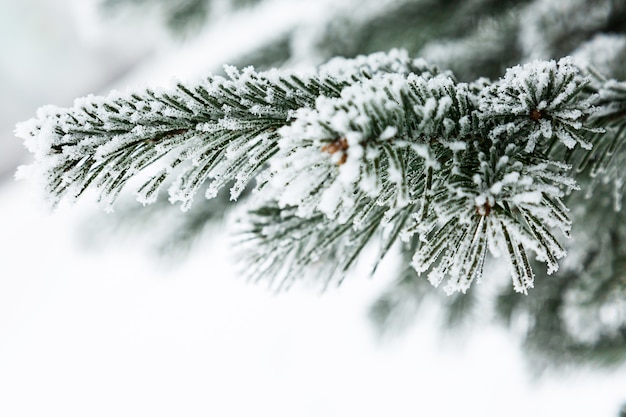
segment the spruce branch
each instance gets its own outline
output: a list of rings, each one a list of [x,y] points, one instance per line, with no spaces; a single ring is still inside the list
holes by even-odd
[[[231,199],[236,199],[253,178],[258,179],[255,195],[242,221],[244,228],[240,238],[252,279],[269,278],[284,287],[314,269],[324,282],[340,281],[369,243],[380,238],[379,261],[400,238],[419,241],[412,258],[412,266],[437,286],[447,276],[446,292],[466,292],[474,281],[481,281],[486,254],[503,255],[510,266],[514,291],[525,293],[534,283],[533,259],[545,263],[548,275],[557,270],[566,251],[555,230],[568,237],[572,226],[565,199],[579,189],[577,174],[593,148],[620,150],[624,121],[622,84],[607,81],[600,89],[567,58],[557,61],[537,61],[509,69],[500,80],[463,83],[421,60],[410,59],[404,51],[394,51],[349,59],[335,59],[309,73],[226,68],[226,77],[214,76],[197,83],[178,83],[170,88],[79,99],[71,109],[42,108],[36,118],[19,125],[16,131],[36,157],[35,169],[42,173],[53,206],[65,197],[78,197],[87,189],[98,189],[101,200],[110,205],[129,181],[139,178],[138,199],[145,204],[155,200],[164,182],[174,179],[169,189],[170,200],[188,209],[199,190],[206,186],[205,197],[212,198],[229,183]],[[609,170],[613,165],[604,162],[598,169]]]

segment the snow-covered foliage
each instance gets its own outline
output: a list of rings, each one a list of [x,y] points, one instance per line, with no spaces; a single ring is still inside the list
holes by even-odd
[[[428,141],[436,138],[444,143],[469,134],[469,94],[466,88],[457,89],[452,78],[443,74],[432,77],[428,74],[420,76],[414,75],[384,74],[344,88],[338,98],[319,97],[313,109],[304,108],[295,113],[295,121],[281,130],[280,152],[269,174],[274,187],[282,190],[278,199],[281,205],[298,205],[301,215],[308,216],[316,209],[343,223],[349,216],[362,193],[373,199],[385,194],[389,200],[381,200],[380,204],[391,206],[405,206],[411,199],[407,176],[407,160],[413,154],[422,158],[427,165],[438,164],[429,154]]]
[[[580,77],[570,58],[565,58],[558,61],[538,61],[509,69],[503,78],[484,90],[479,105],[482,112],[481,118],[488,126],[490,130],[489,134],[493,139],[503,135],[523,141],[526,152],[532,152],[537,145],[543,148],[552,146],[551,139],[556,138],[568,148],[573,148],[577,143],[585,149],[591,149],[591,144],[585,140],[581,131],[590,129],[581,123],[590,114],[590,100],[580,100],[579,93],[590,80]]]
[[[512,142],[507,145],[496,141],[487,149],[480,149],[480,144],[471,144],[477,149],[466,153],[461,163],[452,169],[457,172],[440,183],[428,208],[433,214],[424,213],[416,216],[414,230],[422,231],[421,246],[413,258],[413,265],[418,272],[428,271],[428,277],[433,285],[438,285],[446,275],[450,277],[446,292],[466,291],[474,279],[481,279],[487,249],[496,257],[504,250],[510,263],[514,289],[525,293],[533,284],[534,275],[526,254],[528,250],[535,252],[537,259],[547,264],[549,274],[558,269],[557,259],[565,256],[565,251],[550,229],[557,228],[568,236],[571,225],[561,200],[565,191],[575,188],[575,181],[563,175],[568,167],[553,161],[533,160],[532,156],[523,162],[519,156],[523,151]]]
[[[395,50],[351,59],[336,59],[308,73],[273,70],[262,72],[226,67],[227,77],[214,76],[196,83],[178,83],[169,88],[78,99],[72,108],[42,107],[36,118],[18,125],[16,131],[35,155],[36,163],[24,171],[38,171],[53,206],[65,197],[75,198],[91,187],[100,191],[100,198],[109,206],[129,181],[139,177],[138,200],[145,204],[154,202],[162,185],[170,181],[169,198],[186,210],[202,187],[207,198],[213,198],[223,186],[230,186],[231,198],[236,199],[253,178],[257,178],[256,194],[242,221],[244,231],[240,238],[253,278],[268,278],[285,285],[313,270],[325,282],[340,281],[368,243],[380,237],[380,258],[400,239],[419,242],[411,263],[418,273],[425,273],[435,286],[448,276],[447,293],[467,291],[473,281],[481,281],[486,254],[506,255],[515,291],[525,293],[534,281],[531,253],[553,273],[566,252],[554,230],[568,236],[572,225],[563,198],[579,188],[571,162],[579,167],[594,144],[605,140],[620,141],[612,126],[624,126],[623,86],[613,81],[593,83],[570,60],[536,61],[509,69],[500,80],[464,83],[419,59],[412,59],[403,51]],[[616,170],[607,162],[601,169]]]
[[[360,77],[367,77],[372,72],[394,70],[407,72],[419,69],[405,54],[398,52],[388,56],[379,54],[367,59],[356,60],[349,70],[338,59],[317,73],[301,74],[273,71],[257,73],[251,67],[241,71],[227,66],[228,77],[215,76],[191,86],[179,82],[168,90],[151,90],[123,93],[115,91],[104,97],[90,96],[78,99],[70,110],[48,105],[38,110],[37,118],[17,125],[16,134],[26,139],[26,145],[38,161],[32,168],[44,174],[47,192],[54,207],[62,196],[77,197],[92,183],[101,190],[101,200],[110,205],[127,181],[138,172],[164,158],[168,159],[162,170],[151,176],[139,190],[139,200],[144,203],[152,202],[164,180],[183,162],[189,162],[178,174],[177,180],[170,188],[171,201],[181,201],[184,209],[188,208],[199,187],[209,180],[208,196],[212,196],[227,183],[236,181],[230,192],[235,199],[245,184],[253,177],[277,148],[277,129],[288,123],[296,109],[313,106],[319,95],[338,96],[343,88]]]

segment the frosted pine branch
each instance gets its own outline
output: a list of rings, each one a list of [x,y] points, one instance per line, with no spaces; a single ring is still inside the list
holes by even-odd
[[[572,226],[564,198],[580,189],[580,177],[609,171],[620,193],[624,175],[612,161],[623,161],[621,150],[625,122],[623,85],[614,81],[593,82],[568,60],[535,62],[509,69],[500,80],[463,83],[420,60],[412,60],[401,50],[350,59],[336,59],[308,73],[227,69],[227,77],[214,76],[197,83],[178,83],[171,88],[80,99],[70,109],[42,108],[36,118],[17,126],[17,135],[25,139],[37,162],[29,168],[42,174],[51,204],[81,195],[87,189],[96,189],[104,202],[111,205],[126,184],[139,177],[138,198],[143,204],[153,202],[164,184],[169,183],[170,200],[187,209],[201,188],[208,199],[229,183],[234,200],[254,177],[257,181],[256,193],[242,219],[243,231],[238,242],[245,251],[249,275],[254,279],[268,278],[284,287],[312,271],[325,282],[340,281],[370,242],[379,241],[381,259],[400,238],[419,242],[411,264],[436,286],[447,277],[446,292],[467,291],[473,281],[480,281],[488,252],[508,260],[515,290],[524,294],[534,283],[533,259],[546,264],[548,274],[558,270],[558,260],[566,255],[561,236],[568,237]]]
[[[125,184],[139,172],[162,160],[163,168],[150,176],[139,189],[139,200],[144,203],[152,202],[163,182],[175,172],[179,175],[169,191],[172,202],[181,201],[184,209],[188,208],[200,187],[208,185],[207,196],[212,197],[227,183],[235,181],[231,194],[235,199],[247,183],[277,150],[277,129],[289,123],[293,112],[304,107],[312,107],[319,96],[338,96],[343,88],[350,84],[379,72],[393,71],[397,73],[428,71],[423,62],[410,60],[405,53],[394,52],[389,55],[378,54],[349,61],[334,60],[315,72],[304,74],[274,71],[258,73],[249,67],[240,72],[232,67],[226,67],[228,77],[214,76],[195,84],[178,83],[169,89],[126,93],[114,92],[105,97],[91,96],[76,100],[72,108],[66,109],[50,106],[40,108],[36,118],[17,125],[16,134],[26,140],[26,144],[37,160],[33,168],[43,174],[47,194],[53,207],[64,197],[78,197],[89,187],[98,188],[101,199],[108,205],[112,204]]]
[[[552,140],[557,139],[568,148],[573,148],[577,144],[586,149],[591,149],[591,145],[585,138],[585,131],[595,131],[581,122],[591,113],[591,100],[581,100],[580,92],[590,81],[589,77],[582,78],[570,59],[566,58],[559,61],[537,61],[531,66],[517,66],[508,70],[503,78],[484,90],[481,95],[480,106],[482,112],[481,119],[493,139],[503,134],[523,141],[526,152],[531,152],[538,146],[545,148],[551,146]]]

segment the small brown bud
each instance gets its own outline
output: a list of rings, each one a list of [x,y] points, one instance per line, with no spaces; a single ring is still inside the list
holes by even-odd
[[[325,152],[331,155],[333,155],[338,152],[342,152],[341,158],[338,162],[339,166],[345,163],[347,159],[347,155],[346,151],[349,146],[345,138],[339,138],[334,141],[325,145],[321,148],[322,152]]]
[[[543,117],[542,113],[537,109],[536,108],[531,110],[530,115],[529,115],[531,120],[535,121],[535,122],[539,120]]]
[[[492,208],[488,201],[483,204],[484,205],[476,206],[476,213],[480,216],[489,216],[490,213]]]

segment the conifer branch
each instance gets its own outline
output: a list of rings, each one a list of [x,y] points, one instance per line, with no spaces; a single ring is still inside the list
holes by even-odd
[[[99,189],[101,200],[110,206],[125,184],[140,172],[161,162],[163,166],[139,187],[138,200],[145,204],[154,201],[162,184],[176,171],[180,171],[177,179],[170,189],[171,201],[181,201],[183,209],[188,208],[198,189],[208,181],[207,197],[213,197],[221,187],[232,181],[231,197],[235,199],[249,180],[255,176],[277,149],[277,129],[289,123],[295,110],[313,106],[319,96],[338,96],[346,85],[380,72],[408,73],[430,71],[422,61],[410,60],[405,53],[397,51],[387,55],[380,54],[351,60],[333,60],[317,71],[306,74],[272,71],[258,73],[249,67],[240,72],[232,67],[227,67],[227,77],[214,76],[195,84],[178,83],[169,89],[126,93],[114,92],[105,97],[90,96],[76,100],[72,108],[66,109],[50,106],[39,109],[37,117],[17,125],[16,134],[26,140],[26,145],[38,161],[32,168],[42,172],[46,190],[52,206],[56,206],[63,197],[76,198],[90,187]]]
[[[227,67],[227,77],[211,77],[199,83],[179,83],[169,89],[79,99],[71,109],[42,108],[37,118],[19,125],[16,132],[36,155],[35,168],[42,173],[53,206],[63,198],[80,196],[86,189],[97,188],[101,199],[110,205],[128,182],[139,176],[138,198],[143,204],[153,202],[165,181],[175,178],[169,190],[170,200],[186,210],[201,187],[206,187],[205,197],[212,198],[228,183],[234,200],[252,179],[257,178],[256,196],[242,222],[244,231],[240,238],[252,279],[269,278],[284,287],[313,269],[324,282],[340,281],[369,243],[380,238],[380,260],[399,238],[418,241],[411,265],[435,286],[447,278],[446,292],[466,292],[474,281],[480,281],[488,253],[508,260],[515,291],[524,293],[535,284],[531,254],[553,274],[566,251],[559,235],[569,236],[572,225],[565,199],[580,188],[577,175],[591,165],[591,174],[611,171],[620,191],[625,175],[611,164],[620,152],[624,129],[624,85],[609,80],[598,87],[567,58],[557,61],[538,61],[509,69],[499,81],[458,82],[453,76],[399,51],[333,61],[307,74],[274,70],[265,72]]]

